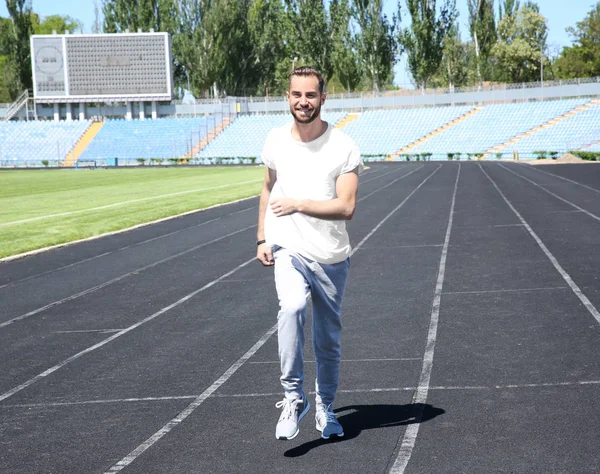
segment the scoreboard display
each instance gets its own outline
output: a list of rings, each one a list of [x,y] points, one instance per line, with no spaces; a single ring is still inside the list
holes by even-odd
[[[31,41],[33,80],[35,101],[41,103],[121,101],[170,101],[173,96],[173,84],[171,64],[171,45],[169,33],[125,33],[120,34],[66,35],[32,35]]]

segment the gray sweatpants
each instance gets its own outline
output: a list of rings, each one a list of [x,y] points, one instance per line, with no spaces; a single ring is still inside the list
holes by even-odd
[[[302,397],[304,378],[303,360],[304,328],[308,298],[312,297],[312,323],[313,345],[316,358],[316,402],[328,405],[334,401],[338,385],[341,354],[340,338],[342,326],[341,321],[341,304],[350,265],[350,258],[335,264],[321,264],[289,250],[277,246],[273,247],[275,263],[274,274],[280,308],[278,315],[278,340],[281,369],[281,382],[285,392],[285,397],[292,400]]]

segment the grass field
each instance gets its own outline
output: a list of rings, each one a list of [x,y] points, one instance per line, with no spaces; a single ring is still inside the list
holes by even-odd
[[[211,167],[207,168],[167,168],[72,170],[37,170],[0,172],[0,258],[36,249],[93,236],[193,210],[252,196],[259,194],[264,173],[263,167]]]

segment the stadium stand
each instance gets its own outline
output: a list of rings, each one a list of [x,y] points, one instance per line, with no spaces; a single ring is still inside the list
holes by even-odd
[[[493,147],[507,142],[512,138],[544,124],[554,118],[562,116],[571,110],[588,102],[590,99],[578,99],[500,104],[487,105],[467,119],[424,142],[412,150],[413,153],[431,153],[436,157],[445,159],[448,152],[472,153],[481,153],[492,152]]]
[[[49,121],[28,121],[0,122],[0,165],[5,167],[22,166],[30,166],[34,167],[43,166],[45,160],[49,166],[58,166],[64,159],[91,123],[88,119],[81,121],[63,121],[59,122]]]
[[[280,127],[292,121],[290,114],[267,114],[263,115],[246,115],[238,117],[218,136],[196,155],[205,164],[212,163],[219,158],[232,158],[237,162],[242,162],[246,159],[259,157],[267,135],[272,128]],[[347,114],[343,112],[324,112],[322,114],[323,119],[333,124],[339,123]]]
[[[445,106],[421,108],[368,110],[362,113],[323,112],[323,118],[341,128],[356,140],[366,161],[388,157],[403,161],[409,154],[432,153],[431,159],[447,159],[447,153],[478,154],[493,158],[499,153],[510,157],[516,150],[521,158],[533,158],[536,151],[561,152],[572,150],[600,151],[600,101],[583,98],[576,99],[494,104],[482,106]],[[78,121],[20,121],[0,123],[0,166],[67,166],[93,164],[99,166],[112,165],[133,165],[152,160],[169,164],[167,160],[193,158],[192,163],[204,164],[260,162],[261,148],[270,129],[292,122],[289,113],[241,115],[232,120],[218,116],[137,120],[111,119],[104,122]]]
[[[371,110],[363,112],[360,117],[348,124],[343,130],[356,141],[362,153],[366,155],[387,155],[395,152],[412,143],[436,129],[469,112],[474,107],[468,106],[463,106],[451,107],[414,108],[409,109]]]
[[[184,157],[197,143],[202,141],[213,127],[221,121],[221,116],[207,117],[174,118],[162,118],[154,120],[133,120],[115,119],[107,120],[102,128],[86,149],[80,156],[79,161],[87,162],[92,161],[101,162],[117,158],[120,164],[134,164],[139,158],[144,160],[178,158]]]
[[[586,104],[587,108],[567,118],[549,126],[506,147],[504,151],[511,153],[516,150],[521,154],[530,154],[541,151],[553,151],[561,153],[577,149],[584,148],[600,137],[600,105],[595,101]]]

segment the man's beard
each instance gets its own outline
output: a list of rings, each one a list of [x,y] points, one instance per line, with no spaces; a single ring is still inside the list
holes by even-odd
[[[297,123],[304,124],[309,124],[313,122],[320,115],[321,105],[319,104],[316,108],[312,109],[312,114],[309,116],[304,115],[303,109],[298,110],[290,106],[290,111],[294,118]]]

